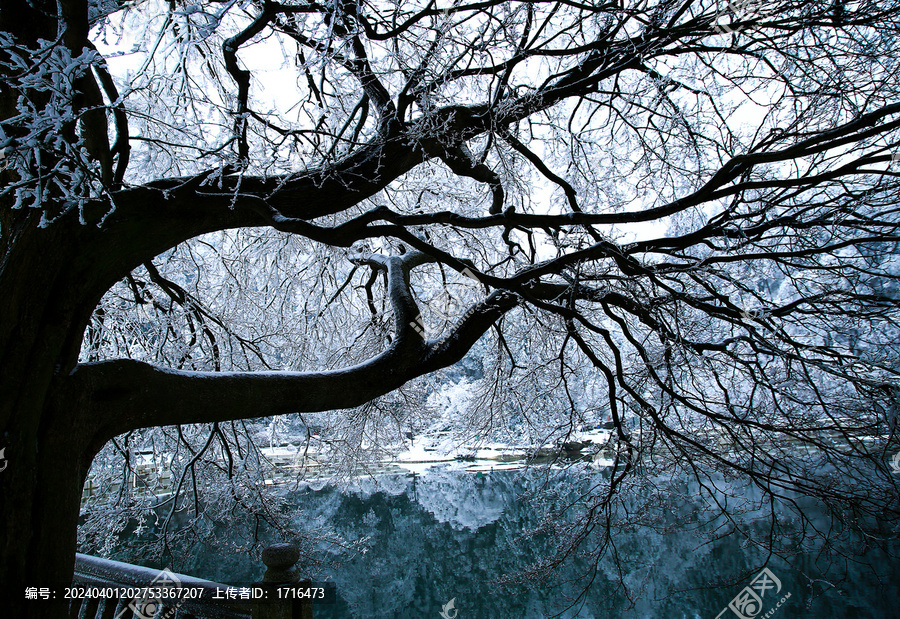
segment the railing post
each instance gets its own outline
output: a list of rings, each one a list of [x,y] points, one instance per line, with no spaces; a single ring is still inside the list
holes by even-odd
[[[263,550],[261,558],[267,568],[260,585],[265,588],[269,589],[269,602],[255,603],[253,611],[253,619],[312,619],[312,606],[309,600],[296,599],[272,600],[278,585],[302,585],[311,586],[311,582],[307,580],[302,580],[296,566],[300,556],[299,550],[294,544],[273,544]]]

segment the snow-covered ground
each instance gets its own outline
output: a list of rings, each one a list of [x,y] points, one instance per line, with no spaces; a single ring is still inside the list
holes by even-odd
[[[612,432],[602,429],[586,429],[569,435],[554,445],[531,445],[511,444],[475,438],[466,440],[448,431],[425,432],[385,449],[387,455],[379,461],[360,465],[352,476],[375,476],[385,474],[409,472],[424,475],[439,465],[441,470],[465,471],[482,476],[491,472],[521,468],[537,459],[547,462],[558,456],[590,457],[593,467],[612,466],[612,455],[608,446]],[[266,485],[274,485],[303,480],[329,480],[336,472],[327,455],[321,451],[322,443],[314,439],[309,445],[283,444],[260,447],[260,453],[271,467],[271,475],[267,474]],[[138,493],[152,492],[159,496],[166,496],[174,488],[170,469],[171,455],[137,452],[134,457],[135,471],[129,484]],[[83,500],[105,492],[89,479],[84,492]],[[113,492],[121,486],[114,484]]]
[[[594,453],[606,445],[610,438],[612,432],[602,429],[591,429],[581,432],[572,434],[567,441],[552,446],[540,445],[514,445],[503,443],[478,440],[470,441],[462,441],[447,432],[427,433],[413,438],[396,454],[396,461],[406,463],[418,463],[445,462],[451,460],[481,460],[516,461],[542,456],[555,455],[566,447],[581,443],[580,449],[575,450],[587,454]]]

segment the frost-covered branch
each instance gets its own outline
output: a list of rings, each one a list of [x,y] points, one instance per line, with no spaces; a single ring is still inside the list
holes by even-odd
[[[517,304],[514,296],[499,292],[474,307],[453,332],[438,342],[425,342],[414,322],[419,313],[409,287],[409,274],[412,269],[432,260],[420,252],[410,252],[400,256],[388,256],[355,249],[351,256],[352,262],[368,265],[384,273],[388,283],[387,291],[394,317],[395,336],[387,349],[372,359],[351,367],[321,372],[205,372],[180,371],[125,359],[80,364],[72,373],[70,396],[90,403],[89,423],[95,426],[97,434],[104,441],[131,429],[153,426],[224,421],[297,412],[315,412],[355,407],[396,389],[413,378],[451,364],[460,359],[466,352],[497,319]]]

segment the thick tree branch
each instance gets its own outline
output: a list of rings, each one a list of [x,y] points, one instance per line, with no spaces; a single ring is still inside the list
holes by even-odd
[[[412,379],[458,361],[496,320],[517,303],[516,296],[498,291],[472,308],[448,336],[437,342],[425,342],[413,322],[419,312],[409,286],[409,274],[412,269],[434,259],[415,251],[399,256],[386,256],[355,251],[350,260],[387,272],[389,298],[393,309],[395,337],[387,350],[366,362],[343,369],[315,372],[196,372],[175,370],[127,359],[79,364],[60,389],[67,396],[89,403],[90,418],[85,422],[93,426],[97,447],[117,434],[141,427],[234,420],[294,412],[313,412],[355,407],[396,389]]]

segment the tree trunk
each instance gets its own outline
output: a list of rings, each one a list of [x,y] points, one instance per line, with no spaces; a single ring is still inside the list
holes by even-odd
[[[90,458],[85,457],[83,446],[66,434],[66,429],[57,418],[46,425],[54,429],[50,432],[40,432],[38,440],[28,447],[10,450],[2,482],[3,501],[0,508],[2,523],[3,564],[0,568],[0,579],[4,584],[6,617],[66,617],[66,601],[62,598],[64,587],[71,583],[74,560],[81,493]],[[57,598],[50,601],[24,599],[28,587],[53,587]]]
[[[6,617],[40,617],[63,616],[63,600],[57,598],[54,613],[49,602],[25,601],[25,587],[60,586],[71,581],[82,486],[92,458],[98,446],[92,443],[94,428],[83,405],[69,400],[62,378],[72,370],[77,360],[82,331],[99,294],[90,292],[88,282],[75,278],[74,234],[64,235],[64,227],[43,229],[30,220],[22,226],[16,241],[0,262],[0,368],[0,447],[5,448],[6,468],[0,474],[0,543],[3,559],[0,569],[0,579],[8,596],[4,603]]]

